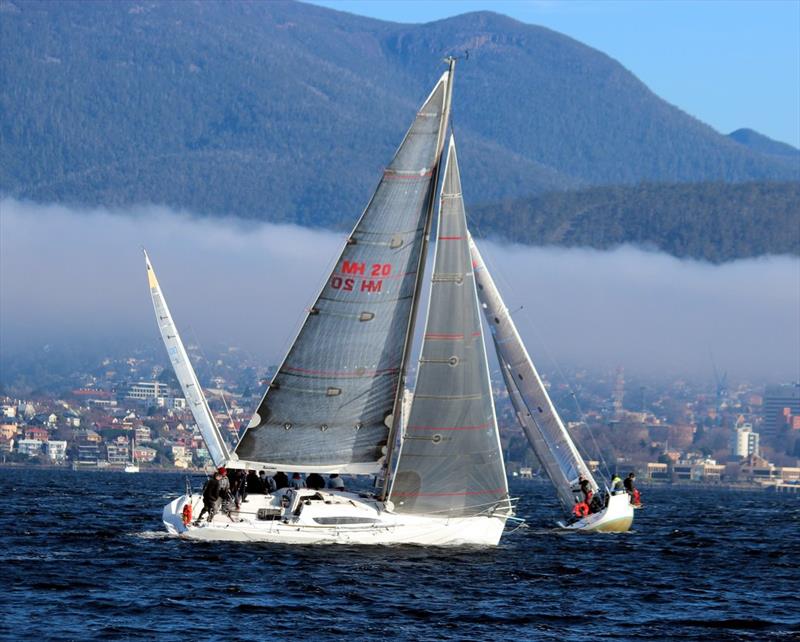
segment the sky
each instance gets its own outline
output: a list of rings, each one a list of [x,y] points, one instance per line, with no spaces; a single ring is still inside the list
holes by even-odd
[[[206,348],[235,345],[264,360],[265,367],[281,360],[341,250],[346,235],[322,230],[224,219],[197,218],[162,207],[81,210],[59,205],[42,205],[5,198],[0,201],[0,355],[18,351],[19,346],[58,346],[68,342],[101,348],[122,343],[161,349],[140,248],[146,246],[180,332]],[[718,266],[627,246],[611,251],[531,247],[480,241],[481,250],[533,358],[545,373],[577,366],[606,371],[621,365],[628,372],[662,380],[683,377],[712,382],[711,354],[730,381],[782,382],[800,379],[800,334],[800,257],[781,256],[738,261]]]
[[[472,11],[489,10],[505,14],[523,22],[547,27],[572,37],[615,58],[650,87],[657,95],[726,134],[742,127],[749,127],[772,138],[800,147],[800,0],[731,1],[727,0],[684,1],[674,0],[644,1],[464,0],[313,0],[314,4],[389,21],[416,23],[432,21]]]

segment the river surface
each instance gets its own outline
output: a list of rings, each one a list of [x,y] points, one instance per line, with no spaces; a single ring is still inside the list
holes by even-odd
[[[559,513],[551,487],[539,482],[512,482],[512,493],[520,498],[518,513],[530,525],[505,535],[499,547],[491,549],[430,549],[408,546],[386,547],[298,546],[228,543],[191,543],[166,536],[160,521],[162,505],[183,491],[183,476],[153,473],[131,474],[0,468],[0,483],[8,496],[0,515],[0,639],[202,640],[365,640],[674,640],[800,640],[800,495],[700,489],[644,488],[645,509],[637,511],[633,532],[625,534],[566,534],[549,528]]]

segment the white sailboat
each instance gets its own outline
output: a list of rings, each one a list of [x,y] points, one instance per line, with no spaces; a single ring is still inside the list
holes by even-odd
[[[599,531],[627,531],[632,524],[634,511],[626,492],[613,493],[604,489],[605,503],[601,510],[582,516],[575,508],[579,503],[576,494],[581,477],[588,482],[593,493],[597,494],[599,487],[558,414],[509,313],[474,241],[470,237],[470,247],[479,299],[491,332],[500,367],[518,420],[541,464],[556,489],[559,500],[568,518],[578,518],[558,525],[570,530]]]
[[[133,437],[131,441],[131,461],[124,468],[124,473],[136,473],[141,472],[135,458],[135,437]]]
[[[168,532],[190,539],[303,543],[496,545],[512,513],[489,378],[454,140],[450,138],[445,168],[440,171],[448,122],[454,67],[453,60],[424,103],[342,251],[335,266],[245,432],[232,453],[225,448],[185,352],[148,258],[149,282],[161,333],[192,411],[215,463],[233,468],[311,473],[383,474],[385,481],[379,495],[332,490],[282,489],[267,495],[249,495],[246,509],[194,525],[186,515],[199,514],[203,498],[184,494],[164,507],[163,520]],[[430,300],[414,393],[409,404],[405,381],[416,317],[439,176],[443,176]],[[393,453],[401,429],[404,433],[396,458]]]

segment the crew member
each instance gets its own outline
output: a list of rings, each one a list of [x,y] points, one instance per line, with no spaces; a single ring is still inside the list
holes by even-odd
[[[318,473],[310,473],[306,480],[306,484],[308,488],[316,490],[320,490],[325,488],[325,481],[323,477]]]
[[[289,487],[289,481],[288,477],[285,472],[277,471],[273,478],[275,482],[275,486],[276,490],[278,490]]]
[[[583,475],[579,475],[579,483],[580,489],[584,496],[584,502],[589,506],[591,505],[591,501],[593,496],[593,491],[590,483]]]
[[[624,490],[623,481],[618,475],[619,474],[614,473],[610,481],[612,494],[616,495]]]
[[[344,482],[340,475],[336,473],[332,473],[329,477],[328,484],[328,488],[333,490],[344,491],[345,487]]]
[[[297,490],[301,489],[306,487],[306,484],[301,475],[301,474],[297,472],[293,474],[292,479],[290,483],[290,487]]]
[[[194,523],[195,527],[199,524],[204,514],[208,513],[207,521],[211,522],[216,512],[216,504],[220,497],[220,480],[223,476],[217,471],[213,476],[208,479],[203,489],[203,507],[199,515]]]
[[[640,495],[639,491],[635,487],[635,473],[631,471],[624,481],[624,486],[626,491],[629,495],[631,504],[638,506],[640,503]]]

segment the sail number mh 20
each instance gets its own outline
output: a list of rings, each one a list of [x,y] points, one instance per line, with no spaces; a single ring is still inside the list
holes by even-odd
[[[345,260],[342,265],[341,272],[334,274],[331,278],[331,287],[336,290],[370,292],[380,292],[382,288],[382,278],[390,275],[392,271],[392,265],[387,263],[381,264],[377,263],[370,266],[363,262],[353,262]]]

